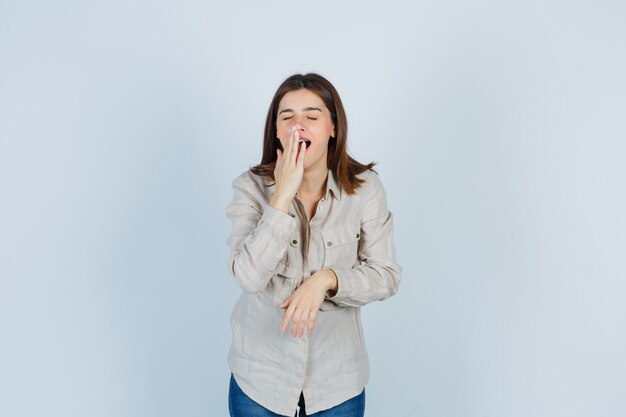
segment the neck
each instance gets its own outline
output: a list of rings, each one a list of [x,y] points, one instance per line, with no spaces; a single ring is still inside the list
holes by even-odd
[[[316,197],[321,196],[324,194],[328,173],[328,169],[325,165],[321,165],[315,168],[311,167],[311,170],[305,170],[301,184],[298,191],[300,196],[309,197]]]

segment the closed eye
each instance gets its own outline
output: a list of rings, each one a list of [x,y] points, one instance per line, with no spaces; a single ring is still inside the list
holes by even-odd
[[[317,120],[317,118],[309,117],[308,118],[308,119],[313,120]]]

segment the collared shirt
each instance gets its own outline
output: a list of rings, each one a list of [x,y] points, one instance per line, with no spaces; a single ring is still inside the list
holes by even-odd
[[[319,202],[312,219],[308,220],[304,207],[298,198],[294,197],[287,213],[268,205],[276,187],[272,182],[247,170],[232,181],[234,196],[226,211],[232,223],[232,231],[227,241],[231,251],[228,263],[230,274],[243,290],[230,317],[233,339],[228,355],[228,364],[238,384],[245,394],[264,407],[276,413],[289,416],[295,413],[301,392],[304,396],[308,415],[331,408],[361,393],[369,379],[369,363],[361,322],[360,307],[370,302],[387,299],[398,291],[402,269],[396,262],[393,236],[392,213],[388,210],[385,191],[378,175],[369,169],[358,176],[366,181],[353,196],[345,192],[329,169],[326,184],[326,192]],[[332,269],[338,277],[338,290],[334,296],[326,295],[318,313],[312,333],[293,337],[289,328],[283,333],[280,328],[286,310],[278,307],[302,282],[321,269]]]

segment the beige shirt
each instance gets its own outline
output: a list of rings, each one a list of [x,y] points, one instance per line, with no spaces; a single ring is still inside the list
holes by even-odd
[[[231,275],[243,290],[234,307],[230,320],[233,337],[228,356],[228,364],[242,391],[259,404],[276,413],[291,416],[295,413],[302,390],[308,415],[333,407],[361,393],[369,379],[369,364],[360,317],[360,307],[370,302],[386,299],[396,293],[401,279],[402,268],[396,263],[391,212],[387,209],[386,194],[378,175],[370,169],[359,176],[366,180],[354,196],[344,192],[329,169],[325,194],[319,202],[313,218],[307,223],[304,207],[296,196],[292,201],[288,214],[268,205],[276,186],[263,186],[269,182],[247,170],[232,181],[235,196],[227,209],[227,215],[232,223],[232,232],[227,242],[231,250],[228,267]],[[332,297],[326,295],[316,319],[312,333],[293,337],[289,328],[283,333],[280,328],[286,310],[278,307],[302,282],[320,269],[332,269],[338,277],[338,292]]]

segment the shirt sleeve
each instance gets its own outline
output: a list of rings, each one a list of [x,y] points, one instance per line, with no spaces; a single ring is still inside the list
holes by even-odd
[[[401,279],[402,268],[395,260],[395,246],[393,236],[393,214],[387,209],[386,193],[377,173],[373,173],[370,177],[371,184],[367,185],[368,191],[364,197],[364,214],[361,223],[361,243],[358,254],[361,264],[351,268],[332,268],[338,279],[338,290],[334,296],[326,295],[325,299],[331,301],[339,306],[359,307],[373,301],[385,300],[397,292]]]
[[[227,208],[226,213],[232,224],[232,231],[226,242],[230,248],[229,265],[229,270],[233,278],[245,292],[256,293],[263,291],[274,274],[278,267],[278,263],[286,251],[291,234],[296,226],[296,221],[293,216],[271,206],[255,183],[248,180],[243,175],[232,181],[233,199]]]

